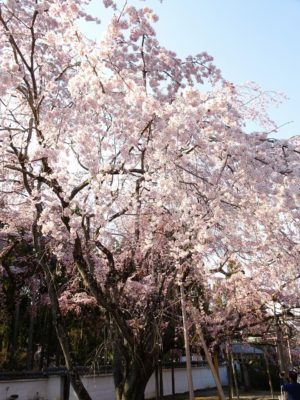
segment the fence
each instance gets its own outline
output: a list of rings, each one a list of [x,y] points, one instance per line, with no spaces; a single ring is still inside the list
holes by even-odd
[[[0,400],[8,400],[13,394],[18,395],[18,400],[63,400],[64,381],[65,377],[62,375],[45,374],[37,374],[33,377],[27,376],[26,379],[8,379],[4,376],[0,377]],[[86,375],[82,376],[82,380],[93,400],[99,399],[104,400],[115,400],[113,379],[112,374],[93,375]],[[193,367],[193,380],[195,390],[216,387],[211,373],[207,366]],[[183,393],[188,391],[186,371],[183,367],[174,369],[175,385],[175,393]],[[172,394],[172,370],[167,368],[163,370],[163,381],[164,395],[168,395]],[[155,398],[155,378],[153,374],[147,385],[145,393],[145,399]],[[228,386],[227,371],[226,366],[221,366],[219,370],[222,385]],[[71,386],[69,400],[78,400]]]

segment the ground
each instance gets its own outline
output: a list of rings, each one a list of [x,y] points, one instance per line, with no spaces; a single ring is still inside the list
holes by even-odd
[[[278,399],[278,397],[280,393],[275,392],[274,394],[274,398],[272,399],[270,392],[262,391],[253,391],[249,392],[242,392],[239,397],[240,400],[271,400]],[[218,400],[218,398],[217,394],[215,390],[206,390],[208,391],[195,392],[195,400]],[[189,400],[189,398],[187,394],[183,394],[181,395],[171,396],[167,396],[162,399],[166,400]],[[233,396],[233,400],[237,400],[237,396]],[[226,398],[228,399],[228,393],[224,393],[226,394]]]

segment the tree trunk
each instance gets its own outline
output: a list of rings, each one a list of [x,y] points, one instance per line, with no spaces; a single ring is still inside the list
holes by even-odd
[[[143,372],[141,366],[137,367],[133,367],[131,371],[127,371],[126,376],[120,381],[117,383],[115,380],[116,390],[116,400],[145,400],[144,394],[148,381],[150,377],[149,375]]]
[[[27,354],[26,369],[28,370],[32,370],[33,366],[33,342],[34,324],[35,320],[34,315],[33,308],[31,305],[29,312],[29,328],[28,335]]]
[[[53,322],[57,335],[64,357],[68,374],[70,381],[79,400],[92,400],[89,394],[81,381],[80,376],[78,372],[74,366],[70,354],[70,349],[69,338],[67,333],[64,327],[60,310],[57,296],[54,284],[52,275],[50,271],[51,267],[46,265],[44,268],[44,271],[51,305],[52,317]]]
[[[18,347],[18,338],[19,328],[20,308],[20,302],[19,298],[15,301],[14,316],[13,323],[11,335],[10,347],[9,351],[10,355],[9,362],[10,369],[15,369],[16,367],[16,355]]]
[[[70,392],[70,379],[69,375],[67,375],[63,377],[63,400],[69,400]]]
[[[64,322],[60,310],[59,303],[52,271],[56,269],[56,259],[53,255],[48,253],[45,246],[41,229],[38,225],[38,221],[43,210],[42,202],[35,205],[36,209],[36,219],[32,225],[32,231],[34,242],[34,247],[38,256],[40,256],[39,264],[43,272],[44,278],[47,285],[48,293],[50,300],[52,320],[64,357],[69,379],[78,398],[78,400],[92,400],[88,392],[81,381],[80,376],[78,372],[73,364],[70,353],[70,343],[68,334],[64,326]]]
[[[217,350],[214,350],[212,357],[214,366],[217,376],[219,380],[220,381],[219,365],[218,353]],[[221,400],[221,398],[219,394],[218,395],[218,399]]]
[[[120,338],[115,343],[113,351],[113,371],[115,386],[117,400],[145,400],[144,394],[147,384],[154,370],[154,360],[150,353],[146,356],[141,349],[137,349],[134,353],[126,346],[126,342]]]
[[[9,369],[15,369],[15,357],[17,333],[17,325],[19,316],[17,316],[19,311],[18,306],[19,308],[18,292],[16,284],[15,277],[12,273],[10,269],[11,263],[9,256],[11,252],[14,248],[16,246],[17,242],[11,244],[5,248],[1,250],[0,258],[0,262],[5,270],[8,277],[8,283],[2,287],[5,295],[4,298],[7,315],[6,323],[7,327],[7,332],[3,338],[3,347],[5,347],[4,356],[4,361],[9,363],[8,364]]]
[[[117,388],[116,391],[116,399],[119,400],[143,400],[145,399],[144,394],[146,386],[140,384],[142,383],[136,379],[133,380],[137,383],[131,386],[130,381],[126,382],[125,381],[126,389],[122,388],[123,389]]]
[[[229,359],[228,354],[227,355],[227,364],[228,382],[228,396],[229,400],[232,400],[233,398],[233,376],[232,372],[231,363]]]

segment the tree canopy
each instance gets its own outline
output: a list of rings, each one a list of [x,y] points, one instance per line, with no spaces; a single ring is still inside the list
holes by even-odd
[[[78,27],[78,19],[96,20],[85,12],[84,1],[7,1],[0,5],[1,43],[0,121],[2,236],[8,245],[21,238],[29,243],[44,276],[55,315],[63,314],[76,303],[98,306],[106,317],[103,324],[113,330],[115,377],[118,399],[142,399],[145,386],[161,353],[170,349],[179,320],[178,285],[183,283],[188,297],[188,309],[197,311],[198,322],[207,325],[211,336],[220,333],[220,329],[246,329],[261,320],[268,304],[273,301],[282,302],[288,307],[297,307],[299,236],[299,140],[273,141],[267,135],[276,128],[265,112],[268,101],[278,101],[253,84],[241,87],[225,80],[206,51],[182,60],[173,52],[162,47],[156,37],[154,27],[157,16],[147,7],[139,9],[129,5],[119,10],[113,1],[104,1],[105,6],[114,7],[114,14],[104,36],[96,43],[85,37]],[[60,269],[67,271],[68,280],[56,290],[54,276]],[[249,120],[262,124],[262,132],[245,133]],[[65,336],[58,320],[57,335]],[[65,356],[68,347],[60,340]]]

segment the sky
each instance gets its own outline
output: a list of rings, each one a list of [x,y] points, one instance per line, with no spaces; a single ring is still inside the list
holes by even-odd
[[[213,56],[216,66],[221,69],[224,78],[236,84],[240,84],[249,81],[254,81],[260,85],[263,90],[283,93],[289,98],[278,108],[274,108],[269,110],[271,116],[277,125],[282,127],[273,136],[277,138],[288,138],[300,133],[300,0],[164,0],[161,4],[160,0],[128,0],[128,4],[132,4],[142,7],[147,6],[154,9],[160,20],[155,24],[158,38],[162,45],[183,57],[206,51]],[[86,34],[92,38],[99,38],[110,18],[111,13],[103,8],[100,0],[92,0],[89,10],[100,18],[102,22],[101,26],[82,24],[82,28]],[[120,8],[126,1],[119,0]]]

